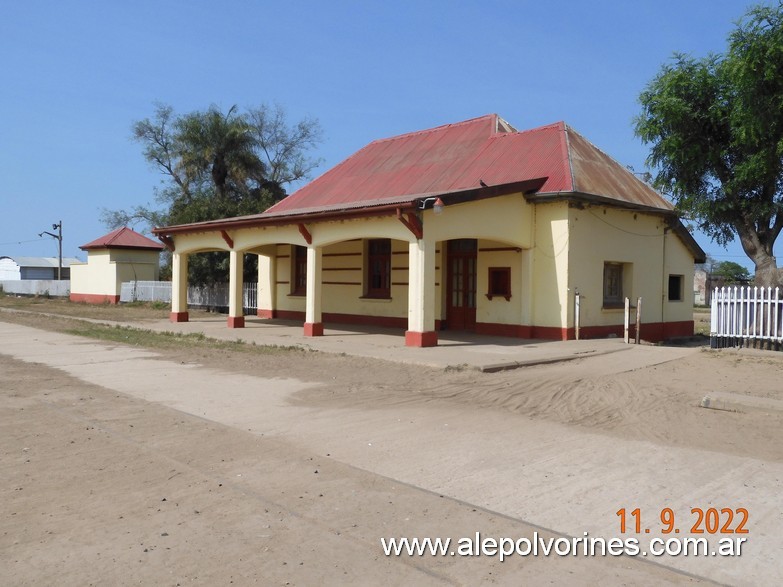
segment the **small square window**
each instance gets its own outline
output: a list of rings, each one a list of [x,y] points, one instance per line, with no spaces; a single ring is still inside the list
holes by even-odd
[[[488,275],[488,292],[485,296],[491,300],[495,297],[502,297],[509,301],[511,297],[511,272],[510,267],[490,267]]]
[[[668,301],[683,301],[683,293],[684,275],[669,275],[668,280]]]

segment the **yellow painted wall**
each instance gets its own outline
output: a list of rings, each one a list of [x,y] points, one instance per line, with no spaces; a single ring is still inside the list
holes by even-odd
[[[665,219],[659,216],[637,212],[593,206],[584,209],[570,208],[569,213],[572,240],[586,245],[573,248],[570,255],[570,283],[572,290],[578,289],[581,295],[581,325],[607,325],[623,323],[623,310],[603,308],[603,271],[605,262],[623,263],[623,293],[635,305],[638,297],[642,296],[642,322],[651,322],[692,320],[692,289],[694,264],[692,255],[677,236],[668,231],[664,237]],[[669,273],[684,275],[684,300],[680,302],[669,302],[666,297]],[[573,313],[568,324],[573,326]],[[664,269],[664,238],[666,264]],[[573,294],[569,303],[573,307]]]
[[[688,321],[693,319],[694,292],[693,288],[695,267],[692,253],[688,250],[677,235],[669,231],[666,236],[665,262],[664,285],[666,289],[666,295],[664,307],[664,320],[669,322]],[[678,275],[683,275],[682,301],[668,301],[668,278],[669,274]]]
[[[509,248],[514,246],[507,243],[492,240],[480,239],[478,243],[477,276],[477,310],[476,315],[478,323],[517,324],[523,324],[523,309],[524,299],[528,294],[524,290],[527,286],[523,277],[526,273],[524,265],[525,256],[522,249],[507,251],[492,251],[488,249]],[[485,296],[489,290],[488,280],[490,267],[509,267],[511,271],[511,296],[510,300],[500,297],[493,297],[492,301]]]
[[[387,317],[406,317],[408,309],[408,243],[392,239],[392,272],[391,299],[375,299],[363,298],[366,262],[365,247],[365,238],[332,244],[323,248],[322,291],[322,312],[361,315],[369,315]],[[291,295],[292,267],[292,247],[288,245],[277,245],[277,309],[282,310],[305,312],[305,296]]]
[[[423,213],[425,238],[439,241],[463,238],[498,240],[524,248],[531,248],[533,239],[534,206],[526,201],[522,194],[514,194],[495,198],[460,204],[446,206],[441,214],[437,215],[430,208]]]
[[[71,293],[115,296],[120,295],[121,282],[135,280],[156,281],[159,276],[159,253],[154,251],[141,251],[110,249],[89,251],[87,263],[71,264]]]
[[[419,213],[426,240],[437,243],[435,281],[435,317],[445,320],[446,264],[446,242],[454,238],[478,238],[477,297],[477,321],[481,323],[530,325],[539,327],[568,328],[574,326],[574,293],[578,290],[582,296],[582,326],[616,325],[622,321],[622,310],[603,308],[603,262],[624,263],[624,293],[633,299],[643,296],[643,322],[680,321],[691,320],[693,257],[675,234],[667,233],[664,265],[664,219],[654,215],[595,206],[580,209],[563,202],[529,204],[520,193],[481,201],[446,206],[439,216],[429,209]],[[327,313],[406,318],[408,314],[408,245],[416,238],[395,216],[306,224],[315,245],[323,247],[322,310]],[[228,234],[237,249],[276,257],[275,294],[277,310],[305,312],[305,296],[291,296],[291,244],[307,245],[296,225],[233,230]],[[366,268],[365,242],[371,238],[392,238],[392,275],[391,300],[363,299]],[[177,252],[229,250],[226,242],[218,232],[175,236]],[[489,267],[511,267],[512,300],[486,298]],[[671,302],[665,297],[669,274],[683,275],[684,301]],[[520,250],[493,251],[485,250],[510,247]]]
[[[532,324],[536,326],[553,327],[563,327],[567,324],[570,310],[569,273],[569,230],[568,205],[564,202],[536,204],[534,224],[535,244],[532,253],[532,277],[530,287]],[[583,248],[587,245],[577,240],[572,240],[580,245],[574,248]]]

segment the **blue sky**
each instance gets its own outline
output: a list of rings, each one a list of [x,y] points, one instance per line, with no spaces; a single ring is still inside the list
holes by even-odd
[[[325,140],[313,155],[324,159],[317,176],[372,140],[496,112],[520,130],[563,120],[617,160],[642,172],[648,149],[633,135],[632,118],[639,113],[638,94],[676,50],[698,56],[725,49],[727,34],[752,2],[722,0],[464,1],[264,1],[133,1],[4,2],[0,20],[0,61],[4,78],[0,84],[0,255],[57,256],[57,241],[37,235],[62,219],[65,255],[85,257],[78,247],[108,231],[100,222],[100,208],[118,209],[151,202],[153,190],[161,178],[142,158],[140,145],[129,139],[132,122],[153,115],[156,100],[172,105],[179,114],[216,105],[224,109],[277,102],[286,108],[291,122],[308,115],[320,119]],[[719,260],[732,260],[753,268],[736,243],[725,250],[696,233],[702,247]]]

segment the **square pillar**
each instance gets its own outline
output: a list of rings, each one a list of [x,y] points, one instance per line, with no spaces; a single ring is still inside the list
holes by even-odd
[[[229,252],[230,257],[229,280],[229,312],[227,322],[229,328],[244,328],[243,293],[243,275],[244,253],[233,250]]]
[[[319,336],[323,335],[323,329],[321,303],[322,257],[322,250],[320,247],[308,246],[307,251],[306,313],[304,328],[304,336]]]
[[[187,322],[189,318],[187,307],[188,269],[188,255],[175,252],[172,255],[172,307],[170,317],[170,322]]]
[[[533,303],[534,297],[533,284],[535,283],[533,261],[533,249],[522,249],[520,256],[520,264],[519,266],[521,283],[512,283],[512,293],[516,287],[519,289],[518,301],[521,305],[521,324],[532,326],[533,322]]]
[[[258,255],[258,273],[257,316],[263,318],[272,318],[275,316],[276,304],[276,288],[277,260],[275,255]]]
[[[405,334],[405,346],[424,347],[437,346],[438,338],[435,328],[435,243],[421,239],[416,242],[409,244],[409,288],[408,329]]]

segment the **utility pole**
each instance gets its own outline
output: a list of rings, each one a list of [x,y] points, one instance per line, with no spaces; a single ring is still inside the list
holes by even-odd
[[[62,238],[62,222],[61,219],[58,223],[52,224],[52,230],[58,230],[57,235],[47,231],[38,234],[40,238],[44,233],[58,240],[59,263],[58,266],[58,281],[62,279]]]

